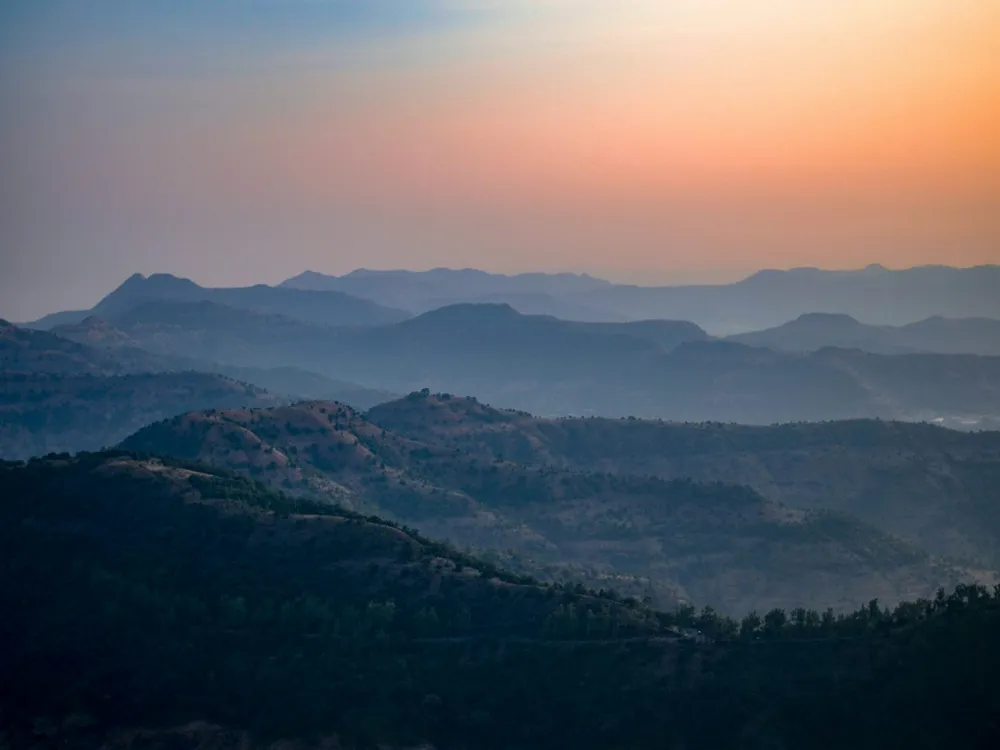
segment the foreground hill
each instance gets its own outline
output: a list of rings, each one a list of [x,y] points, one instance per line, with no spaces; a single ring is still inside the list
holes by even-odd
[[[74,452],[114,445],[143,426],[171,416],[198,409],[272,406],[281,402],[278,398],[256,387],[214,374],[191,372],[152,373],[101,377],[86,375],[47,375],[0,371],[0,459],[21,459],[56,452]]]
[[[715,423],[684,424],[647,420],[577,419],[540,419],[525,413],[496,410],[473,399],[417,394],[373,408],[366,416],[372,422],[407,437],[466,452],[487,461],[502,458],[532,464],[673,479],[688,477],[701,481],[719,481],[751,486],[769,500],[798,508],[846,512],[936,554],[977,559],[1000,570],[1000,432],[965,433],[923,424],[871,421],[854,421],[757,427]]]
[[[275,486],[293,489],[415,524],[432,536],[483,549],[511,550],[532,565],[591,567],[606,576],[622,575],[651,581],[651,596],[675,591],[687,600],[710,601],[730,613],[759,608],[831,605],[844,610],[875,597],[887,602],[927,594],[970,574],[932,561],[926,554],[848,516],[805,512],[782,507],[743,486],[600,473],[516,462],[499,456],[483,457],[457,444],[416,440],[375,425],[344,405],[315,402],[264,410],[225,410],[184,415],[143,429],[122,444],[129,450],[163,454],[242,471]]]
[[[899,327],[866,325],[847,315],[810,313],[778,327],[728,337],[729,341],[782,351],[809,352],[828,347],[859,349],[869,352],[886,354],[917,353],[1000,355],[1000,320],[984,318],[951,319],[936,317]]]
[[[58,313],[33,322],[32,327],[45,328],[76,323],[91,315],[112,319],[140,305],[157,302],[181,302],[185,303],[210,302],[263,314],[277,314],[312,323],[339,326],[366,326],[397,322],[409,316],[403,311],[381,306],[374,302],[334,291],[311,291],[261,285],[239,288],[204,288],[187,279],[165,274],[154,274],[148,277],[136,273],[104,298],[91,310],[74,314]]]
[[[993,677],[1000,666],[994,635],[1000,623],[1000,597],[973,586],[887,611],[875,601],[847,617],[802,610],[749,615],[737,624],[708,610],[658,614],[613,597],[544,586],[510,575],[380,520],[279,495],[206,467],[117,452],[16,464],[0,464],[0,542],[3,546],[0,607],[18,616],[0,618],[0,736],[9,748],[200,749],[431,747],[437,750],[537,748],[725,748],[815,746],[871,749],[889,746],[993,748],[1000,736],[990,711],[1000,699]],[[697,626],[703,635],[682,641],[677,626]]]

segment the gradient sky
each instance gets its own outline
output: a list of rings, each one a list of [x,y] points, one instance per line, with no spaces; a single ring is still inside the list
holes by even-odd
[[[339,273],[354,268],[473,266],[497,271],[582,270],[648,282],[733,277],[761,267],[1000,263],[1000,3],[995,0],[131,0],[1,0],[0,22],[0,316],[21,320],[66,307],[87,307],[132,272],[170,271],[212,285],[276,282],[306,268]]]

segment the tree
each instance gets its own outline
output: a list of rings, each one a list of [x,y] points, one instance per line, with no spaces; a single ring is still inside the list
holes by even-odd
[[[758,637],[763,623],[756,611],[752,611],[745,616],[741,620],[739,633],[741,638],[745,640],[751,640]]]
[[[776,637],[780,636],[788,621],[784,609],[776,608],[768,612],[764,618],[764,632],[767,637]]]

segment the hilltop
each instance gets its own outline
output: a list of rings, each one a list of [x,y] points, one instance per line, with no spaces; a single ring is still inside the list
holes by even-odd
[[[938,316],[899,327],[865,325],[847,315],[811,313],[774,328],[731,336],[727,340],[739,343],[782,351],[807,352],[832,347],[863,350],[867,352],[886,354],[917,353],[1000,355],[1000,320],[982,318],[950,319]]]
[[[517,462],[505,456],[483,457],[461,445],[410,438],[377,425],[343,405],[314,402],[263,410],[222,410],[184,415],[141,430],[121,444],[129,450],[163,454],[241,471],[268,483],[417,525],[427,534],[480,549],[511,550],[535,571],[539,565],[590,567],[607,576],[622,575],[652,582],[651,593],[666,598],[670,591],[692,601],[711,601],[729,613],[755,608],[831,605],[844,610],[875,597],[887,602],[925,594],[970,574],[930,560],[926,554],[848,516],[807,512],[779,506],[747,487],[605,473]]]
[[[112,320],[144,304],[160,302],[189,303],[208,302],[267,315],[280,315],[310,323],[339,326],[366,326],[397,322],[408,317],[408,313],[336,291],[316,291],[266,286],[205,288],[190,280],[163,273],[149,276],[134,274],[89,310],[73,313],[57,313],[33,322],[32,327],[45,329],[59,325],[72,325],[92,315]]]

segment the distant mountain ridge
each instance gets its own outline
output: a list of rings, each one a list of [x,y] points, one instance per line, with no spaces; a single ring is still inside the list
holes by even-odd
[[[458,305],[438,309],[396,324],[358,328],[334,328],[272,314],[265,315],[205,301],[195,302],[149,302],[117,315],[112,324],[142,348],[161,356],[195,357],[231,367],[292,368],[397,394],[427,388],[436,391],[473,393],[491,403],[549,416],[589,415],[657,417],[683,421],[717,421],[767,424],[778,422],[874,417],[913,420],[944,420],[948,425],[987,426],[1000,419],[1000,357],[927,354],[879,355],[858,350],[826,347],[810,353],[777,351],[709,338],[703,329],[686,322],[585,323],[520,314],[508,305]]]
[[[394,299],[393,306],[399,306],[417,313],[444,306],[466,302],[512,302],[517,299],[535,305],[537,309],[517,309],[528,314],[554,314],[550,309],[542,309],[545,304],[559,304],[559,295],[584,293],[612,285],[607,281],[584,274],[558,273],[526,273],[510,275],[490,273],[474,269],[438,268],[419,272],[401,270],[384,271],[359,269],[342,276],[333,276],[307,271],[281,283],[283,287],[316,290],[335,290],[375,300]],[[607,312],[592,310],[583,303],[576,308],[588,311],[589,315],[599,315]]]
[[[805,314],[817,312],[849,315],[872,325],[904,325],[931,317],[1000,319],[1000,265],[987,265],[968,268],[925,266],[895,271],[873,264],[865,269],[850,271],[829,271],[813,268],[799,268],[786,271],[762,270],[739,282],[719,285],[647,286],[616,284],[584,275],[560,274],[528,274],[507,276],[479,271],[439,269],[422,272],[396,271],[358,271],[342,276],[328,276],[310,271],[283,282],[285,286],[315,289],[334,289],[419,313],[447,303],[503,301],[489,295],[539,293],[550,296],[549,308],[521,309],[514,295],[506,300],[523,312],[556,314],[557,308],[572,309],[583,304],[587,320],[671,319],[692,321],[715,335],[728,335],[780,325]]]
[[[853,348],[880,354],[918,353],[1000,355],[1000,321],[987,318],[951,319],[937,316],[899,327],[866,325],[845,314],[810,313],[775,328],[730,336],[727,340],[739,343],[782,351],[801,352],[815,351],[826,347]]]
[[[277,314],[310,323],[335,326],[368,326],[398,322],[410,316],[407,312],[382,306],[374,302],[335,291],[312,291],[262,285],[238,288],[204,288],[190,280],[167,274],[154,274],[148,277],[138,274],[134,274],[87,312],[56,313],[31,323],[31,327],[42,328],[77,323],[92,315],[112,319],[144,304],[159,302],[194,303],[209,302],[263,314]]]

